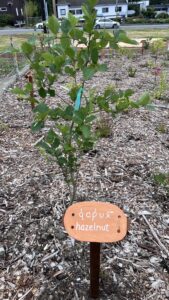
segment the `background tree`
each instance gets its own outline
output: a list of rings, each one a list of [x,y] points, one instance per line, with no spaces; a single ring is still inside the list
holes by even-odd
[[[28,19],[28,17],[33,17],[38,15],[38,5],[37,3],[32,1],[32,0],[28,1],[26,1],[24,7],[24,11],[25,15]]]
[[[148,6],[147,10],[142,10],[142,15],[146,18],[155,18],[156,13],[154,9],[155,8],[149,7]]]
[[[162,0],[164,1],[158,0],[150,0],[150,5],[159,5],[163,4],[161,5],[169,4],[169,0]]]

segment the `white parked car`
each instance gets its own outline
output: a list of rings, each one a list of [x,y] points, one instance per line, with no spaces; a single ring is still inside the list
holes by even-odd
[[[100,19],[96,19],[95,25],[94,28],[97,29],[112,28],[116,29],[120,27],[120,23],[116,21],[114,21],[108,18],[98,18]]]
[[[45,23],[41,22],[39,23],[38,23],[34,26],[34,30],[41,29],[43,29],[43,24]]]

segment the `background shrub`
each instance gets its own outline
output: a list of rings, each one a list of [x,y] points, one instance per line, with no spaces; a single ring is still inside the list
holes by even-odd
[[[142,15],[146,18],[155,18],[156,13],[154,9],[154,8],[148,7],[146,10],[142,10]]]
[[[0,20],[0,27],[3,27],[9,25],[13,25],[14,24],[14,20],[12,16],[7,14],[3,14],[5,15],[1,15]]]
[[[158,14],[157,13],[156,18],[161,19],[168,19],[169,17],[169,15],[165,12],[163,12]]]

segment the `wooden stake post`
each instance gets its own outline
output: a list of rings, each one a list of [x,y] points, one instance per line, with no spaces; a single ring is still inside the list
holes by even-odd
[[[99,284],[100,262],[100,251],[101,243],[116,242],[122,240],[125,236],[127,232],[127,218],[121,209],[115,205],[105,202],[81,202],[71,205],[67,210],[64,217],[64,224],[65,228],[69,235],[77,240],[85,242],[90,242],[90,294],[91,298],[95,299],[99,297]]]
[[[90,294],[91,298],[95,299],[99,297],[99,283],[100,265],[100,252],[101,244],[99,243],[95,243],[91,242],[90,245]]]

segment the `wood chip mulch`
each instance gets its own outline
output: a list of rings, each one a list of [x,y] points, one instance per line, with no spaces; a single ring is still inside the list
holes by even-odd
[[[70,238],[64,230],[62,220],[64,211],[68,203],[69,194],[60,169],[49,160],[45,159],[33,145],[40,135],[32,135],[30,127],[32,117],[31,110],[28,104],[19,102],[9,89],[2,96],[0,101],[0,234],[0,300],[55,300],[89,299],[89,243],[81,243]],[[78,184],[78,201],[90,200],[108,201],[117,205],[124,210],[130,221],[130,229],[125,239],[119,243],[102,245],[100,280],[100,299],[125,300],[169,300],[169,198],[165,188],[157,186],[153,179],[153,174],[160,172],[169,173],[169,110],[158,108],[152,110],[142,109],[129,111],[119,114],[116,119],[108,119],[111,132],[109,137],[101,139],[95,146],[95,151],[87,153],[82,157],[80,168]],[[107,74],[97,74],[86,88],[90,86],[99,89],[110,84],[116,84],[118,88],[134,88],[136,100],[144,91],[152,91],[154,87],[154,78],[148,65],[148,60],[153,59],[149,53],[142,56],[137,52],[132,58],[118,56],[108,62],[109,68]],[[58,84],[58,92],[64,97],[65,91],[62,87],[67,79],[63,77]],[[165,61],[165,57],[160,57],[158,63],[168,72],[169,61]],[[130,64],[137,69],[135,77],[129,77],[127,71]],[[169,97],[167,90],[164,101],[152,100],[158,105],[166,102]],[[21,79],[17,84],[22,86],[25,79]],[[162,124],[164,130],[160,130]]]

